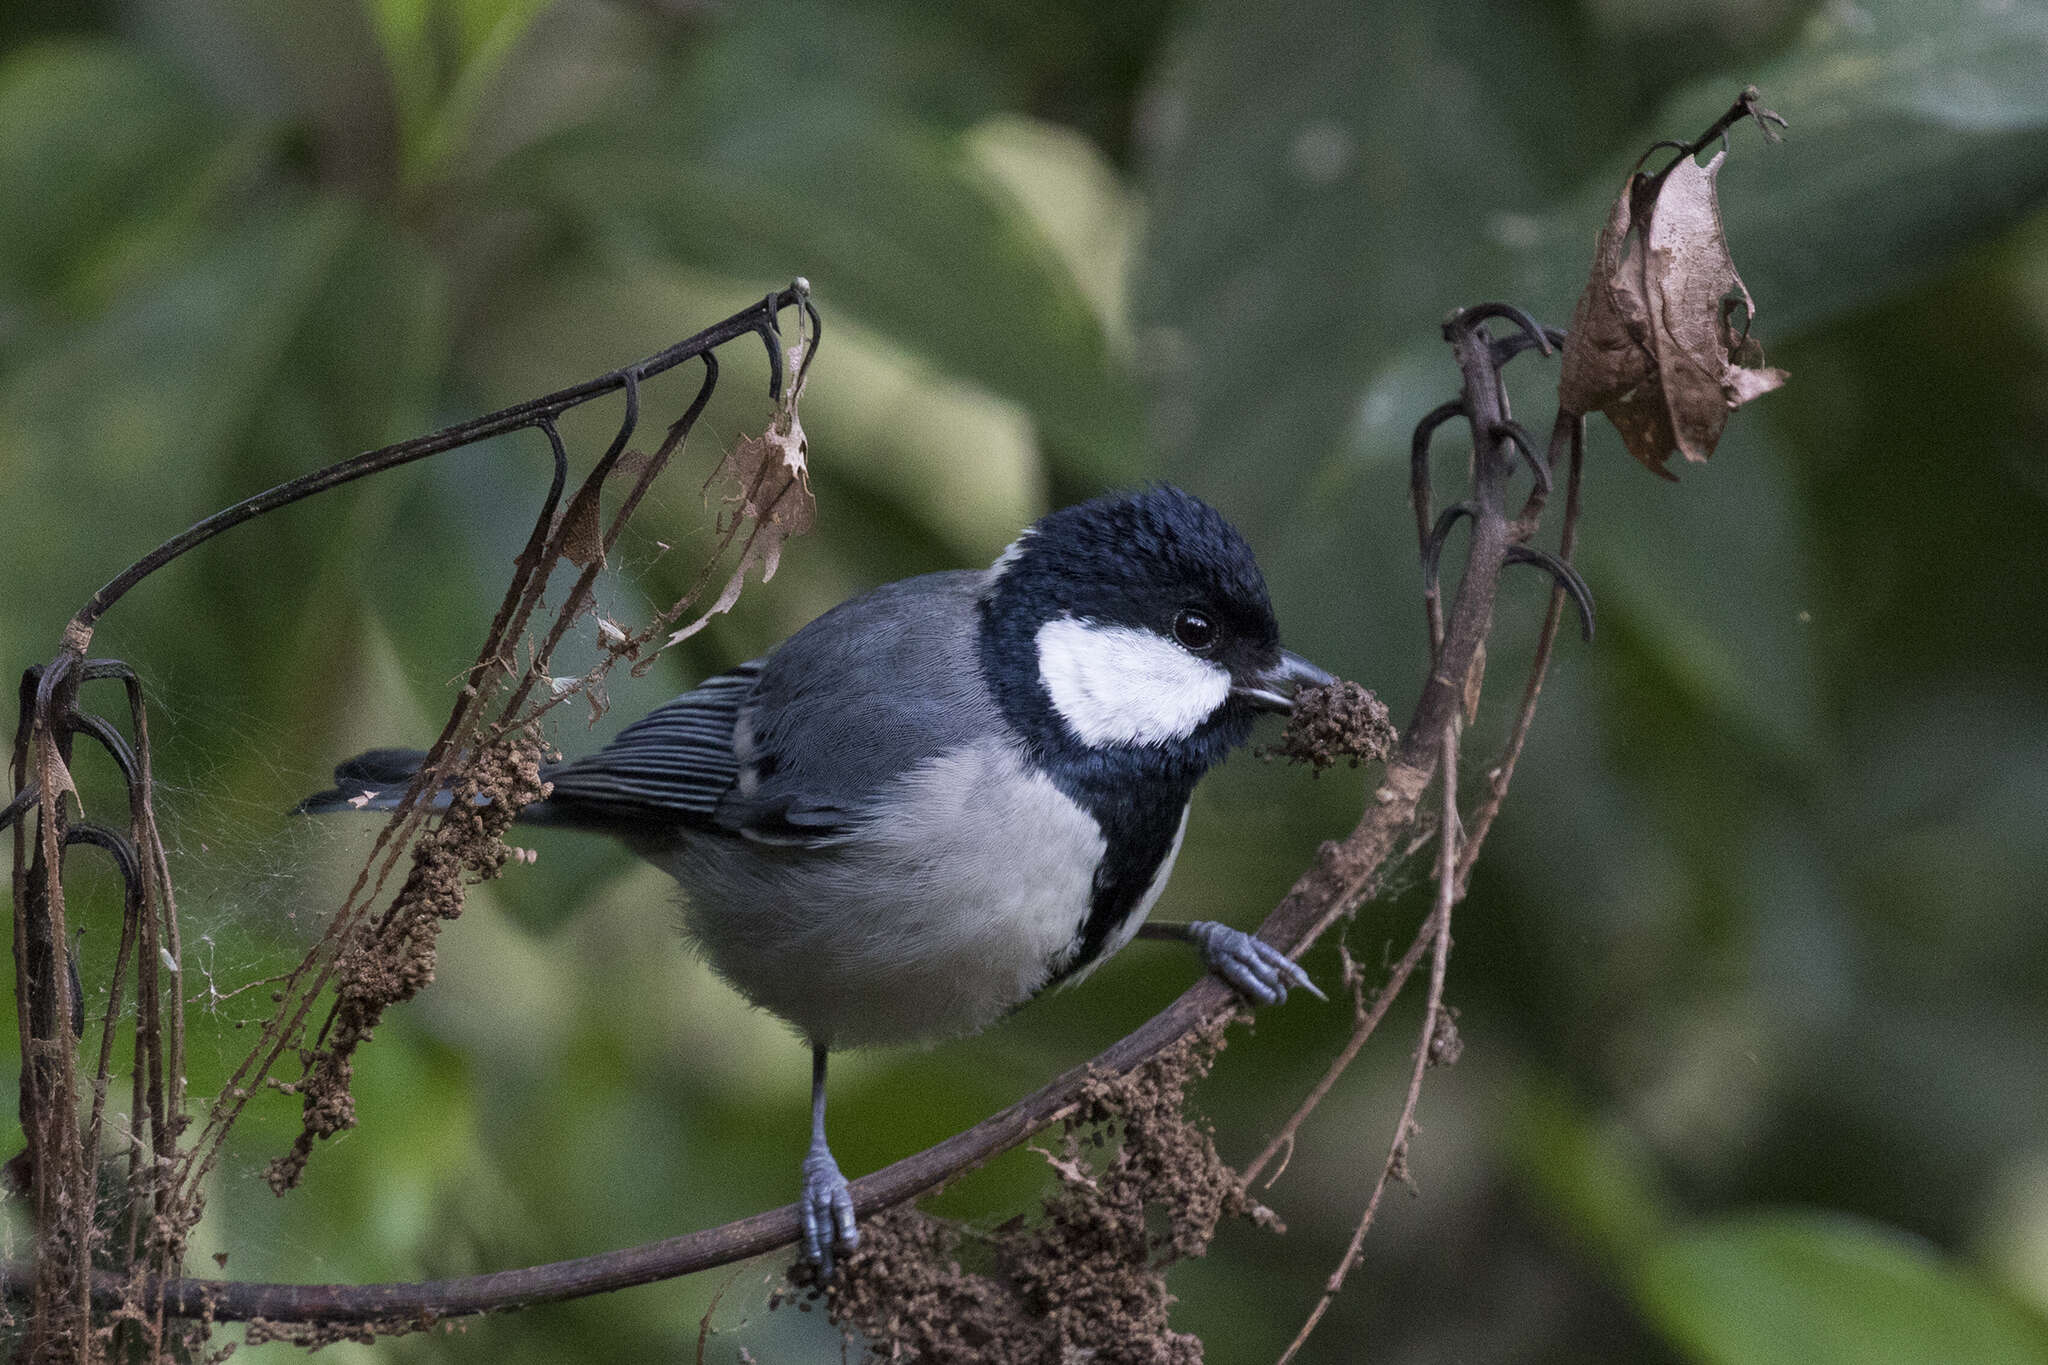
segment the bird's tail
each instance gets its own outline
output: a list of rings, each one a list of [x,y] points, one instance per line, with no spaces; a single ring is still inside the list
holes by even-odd
[[[308,797],[293,808],[295,814],[324,814],[355,810],[387,811],[397,808],[427,756],[424,750],[380,747],[343,761],[334,771],[335,787]],[[450,794],[443,790],[432,797],[432,809],[445,809],[450,803]]]

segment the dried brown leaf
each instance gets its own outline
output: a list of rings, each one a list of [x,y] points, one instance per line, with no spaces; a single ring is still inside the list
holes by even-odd
[[[84,811],[82,801],[71,772],[56,744],[45,735],[38,736],[37,749],[38,783],[53,801],[60,801],[66,793],[71,796],[77,814],[82,818]]]
[[[797,410],[802,383],[793,383],[762,436],[741,438],[706,484],[725,482],[733,489],[718,528],[725,546],[744,533],[740,560],[711,606],[669,636],[662,648],[676,645],[702,630],[712,617],[729,611],[738,600],[750,569],[758,568],[761,582],[771,580],[778,568],[783,545],[790,537],[807,533],[815,526],[816,504],[808,483],[808,444]],[[789,373],[801,374],[804,345],[801,341],[789,351]]]
[[[1604,412],[1638,461],[1665,478],[1675,478],[1666,465],[1673,451],[1696,463],[1711,457],[1733,409],[1783,384],[1785,371],[1764,367],[1760,345],[1730,323],[1736,297],[1745,323],[1754,309],[1727,247],[1715,184],[1726,154],[1722,151],[1703,166],[1683,155],[1660,177],[1631,175],[1597,243],[1593,271],[1574,314],[1560,381],[1560,405],[1572,413]]]
[[[1643,301],[1636,258],[1638,248],[1631,200],[1640,177],[1632,176],[1612,207],[1609,219],[1599,237],[1590,278],[1575,307],[1561,363],[1560,406],[1578,415],[1601,410],[1652,376],[1647,307]]]
[[[604,555],[599,501],[596,486],[586,484],[560,513],[561,555],[579,567],[589,568],[602,562]]]

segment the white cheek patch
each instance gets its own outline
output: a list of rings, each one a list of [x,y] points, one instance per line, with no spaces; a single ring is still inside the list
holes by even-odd
[[[1219,665],[1197,658],[1165,638],[1148,630],[1100,625],[1066,617],[1047,622],[1036,635],[1039,670],[1057,712],[1073,734],[1087,745],[1158,745],[1186,739],[1225,702],[1232,686],[1228,671]]]

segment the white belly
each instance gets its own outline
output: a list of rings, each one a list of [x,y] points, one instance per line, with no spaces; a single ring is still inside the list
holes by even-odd
[[[776,849],[699,836],[654,859],[681,882],[689,901],[687,923],[713,966],[754,1003],[788,1020],[814,1042],[837,1047],[931,1039],[977,1031],[1037,993],[1074,943],[1085,920],[1104,843],[1096,820],[1042,776],[1027,771],[1013,748],[991,742],[934,759],[902,779],[887,820],[824,850]],[[1165,881],[1164,865],[1146,898],[1108,950],[1126,941]]]

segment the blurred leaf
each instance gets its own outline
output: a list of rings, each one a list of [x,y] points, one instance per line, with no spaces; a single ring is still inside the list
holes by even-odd
[[[510,54],[548,6],[547,0],[460,0],[452,5],[423,0],[368,0],[365,9],[379,40],[390,75],[400,127],[401,175],[410,183],[419,183],[463,145],[470,126]]]
[[[1708,1365],[2035,1365],[2048,1360],[2048,1325],[1939,1257],[1926,1246],[1868,1224],[1812,1212],[1780,1212],[1729,1219],[1678,1234],[1650,1253],[1636,1280],[1642,1306],[1674,1340]]]
[[[1528,212],[1539,195],[1557,203],[1538,156],[1516,141],[1523,108],[1552,107],[1560,73],[1593,60],[1527,8],[1363,6],[1340,0],[1289,0],[1279,11],[1214,5],[1198,11],[1155,98],[1156,150],[1147,172],[1155,200],[1133,307],[1141,350],[1155,379],[1152,419],[1172,470],[1222,497],[1255,536],[1292,520],[1368,377],[1450,308],[1497,295],[1560,322],[1581,290],[1612,190],[1635,155],[1658,138],[1688,137],[1710,124],[1750,77],[1793,124],[1785,144],[1766,149],[1743,127],[1721,183],[1724,213],[1763,323],[1776,337],[1899,291],[1957,249],[2009,223],[2048,193],[2048,84],[2038,77],[2048,33],[2048,4],[1894,1],[1822,9],[1785,54],[1755,72],[1702,79],[1658,110],[1615,164],[1567,166],[1586,189],[1545,212]]]
[[[593,233],[687,265],[753,281],[810,277],[822,308],[842,311],[938,367],[1025,406],[1046,438],[1097,479],[1107,470],[1133,471],[1138,432],[1135,395],[1074,275],[993,174],[982,168],[962,133],[867,94],[857,69],[806,81],[828,58],[833,40],[849,34],[837,11],[818,11],[802,29],[770,26],[788,42],[776,64],[737,62],[757,41],[764,18],[735,22],[732,33],[662,79],[652,96],[516,157],[495,177],[499,193],[543,203]]]
[[[1737,127],[1721,187],[1724,217],[1763,325],[1775,338],[1874,304],[1922,281],[1959,250],[2011,224],[2048,195],[2048,82],[2040,77],[2048,52],[2048,4],[2035,0],[1988,4],[1972,0],[1876,0],[1818,9],[1790,50],[1759,68],[1697,81],[1669,100],[1642,130],[1629,158],[1658,138],[1689,138],[1713,121],[1745,83],[1753,83],[1792,123],[1784,142],[1766,149],[1750,128]],[[1517,301],[1553,313],[1584,276],[1603,194],[1591,187],[1567,209],[1531,226],[1514,287]],[[1623,164],[1604,175],[1619,180]]]
[[[1467,298],[1473,280],[1500,273],[1502,250],[1483,231],[1494,214],[1539,203],[1544,187],[1535,158],[1516,136],[1521,108],[1550,102],[1566,59],[1563,33],[1540,7],[1493,4],[1421,7],[1339,0],[1287,0],[1274,6],[1202,5],[1182,29],[1175,61],[1151,99],[1148,228],[1133,286],[1133,325],[1141,363],[1152,382],[1152,431],[1170,470],[1219,500],[1257,541],[1288,526],[1302,510],[1309,480],[1332,453],[1362,377],[1375,372],[1396,345],[1434,335],[1434,321]]]
[[[110,43],[80,41],[31,46],[0,63],[0,221],[8,224],[0,246],[0,345],[23,320],[4,316],[16,302],[58,300],[75,304],[136,241],[161,233],[163,219],[202,172],[220,134],[217,124],[192,93],[134,54]]]
[[[226,448],[243,432],[267,378],[356,219],[345,206],[302,198],[270,203],[202,239],[190,256],[123,291],[110,307],[85,322],[45,331],[35,352],[0,373],[0,393],[11,416],[0,447],[27,475],[20,495],[48,485],[54,506],[88,495],[103,514],[122,516],[124,526],[157,526],[165,536],[214,508],[222,489],[211,481],[229,462]],[[224,476],[230,489],[251,477],[233,468]],[[160,536],[133,546],[137,554]]]
[[[700,107],[728,126],[768,117],[789,101],[817,97],[862,120],[885,119],[916,124],[936,132],[961,132],[1019,94],[1024,83],[1013,69],[1014,57],[1001,48],[972,42],[966,30],[974,20],[910,0],[788,0],[772,8],[735,7],[720,22],[697,33],[687,57],[689,84]]]
[[[1625,1132],[1611,1124],[1601,1124],[1575,1106],[1554,1083],[1535,1082],[1519,1096],[1509,1129],[1512,1135],[1512,1157],[1523,1187],[1583,1248],[1610,1262],[1625,1262],[1662,1234],[1672,1218],[1644,1151],[1632,1146]]]
[[[1607,719],[1622,734],[1631,720],[1661,732],[1665,741],[1694,755],[1703,780],[1729,780],[1732,762],[1782,763],[1811,757],[1825,749],[1830,734],[1820,719],[1816,690],[1821,667],[1811,632],[1797,614],[1811,598],[1811,546],[1798,495],[1796,450],[1751,413],[1729,426],[1714,468],[1699,470],[1681,489],[1635,476],[1631,467],[1612,466],[1617,477],[1590,480],[1588,521],[1583,533],[1586,570],[1614,631],[1613,649],[1595,651],[1593,664],[1643,686],[1609,707]],[[1620,764],[1649,789],[1673,785],[1641,751],[1622,748]],[[1717,742],[1702,748],[1697,731],[1670,723],[1681,714],[1708,728]],[[1626,703],[1667,711],[1661,716],[1622,710]],[[1710,843],[1727,838],[1724,830],[1709,833]],[[1591,457],[1597,467],[1602,453],[1597,441]]]
[[[435,6],[418,0],[366,0],[360,5],[381,49],[402,129],[408,142],[430,109],[442,55],[436,51]]]
[[[418,429],[445,357],[438,274],[409,239],[336,197],[276,198],[202,239],[204,248],[124,293],[100,318],[45,334],[39,353],[0,373],[0,398],[13,418],[0,437],[0,462],[17,467],[12,511],[47,528],[72,528],[84,510],[112,534],[80,535],[45,530],[12,578],[14,589],[73,606],[125,564],[202,516],[277,482]],[[457,597],[463,620],[472,608],[461,537],[423,536],[404,562],[364,555],[356,537],[377,528],[343,514],[348,506],[408,511],[403,471],[297,511],[239,528],[147,583],[107,620],[108,639],[153,677],[212,678],[205,705],[251,708],[284,725],[327,697],[328,666],[306,676],[304,650],[347,653],[352,642],[332,629],[354,597],[399,574],[407,613],[424,622],[433,606]],[[182,749],[162,755],[160,770],[246,761],[274,782],[271,752],[251,753],[245,736],[207,735],[201,722]],[[439,554],[453,561],[438,575],[422,568]],[[335,527],[330,537],[307,542],[308,526]],[[288,564],[292,573],[251,572],[251,565]],[[327,609],[309,614],[303,604],[325,592]],[[175,611],[151,611],[151,603],[181,603]]]
[[[392,183],[401,148],[394,76],[368,7],[360,0],[131,0],[146,23],[151,53],[186,73],[222,109],[276,129],[288,152],[325,185],[382,193]]]
[[[1126,285],[1138,216],[1133,191],[1092,142],[1070,128],[1014,117],[996,117],[974,127],[969,139],[976,156],[1005,186],[1062,257],[1122,351],[1127,351]]]

